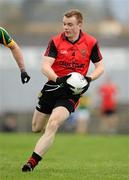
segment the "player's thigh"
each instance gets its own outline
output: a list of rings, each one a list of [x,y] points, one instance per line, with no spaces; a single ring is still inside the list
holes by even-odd
[[[35,109],[35,110],[32,121],[32,131],[36,132],[39,131],[40,131],[45,127],[46,123],[47,120],[49,116],[46,114],[42,113]]]
[[[54,108],[51,115],[50,116],[48,121],[47,128],[51,126],[51,127],[56,128],[57,128],[68,118],[70,114],[66,107],[60,106],[55,108]]]

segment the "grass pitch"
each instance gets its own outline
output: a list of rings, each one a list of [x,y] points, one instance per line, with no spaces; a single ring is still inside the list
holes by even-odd
[[[30,134],[21,134],[17,133],[15,134],[11,134],[1,133],[0,136],[0,180],[55,180],[129,180],[129,136],[83,136],[68,134],[57,134],[55,141],[52,147],[46,155],[33,172],[27,173],[22,173],[21,168],[31,154],[34,146],[40,135]]]

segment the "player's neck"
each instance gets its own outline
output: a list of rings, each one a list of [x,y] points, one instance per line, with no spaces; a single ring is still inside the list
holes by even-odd
[[[80,31],[78,34],[73,37],[69,37],[68,40],[73,43],[79,40],[80,36]]]

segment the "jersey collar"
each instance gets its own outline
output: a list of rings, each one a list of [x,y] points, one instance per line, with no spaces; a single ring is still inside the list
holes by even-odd
[[[65,35],[65,33],[63,33],[63,38],[72,44],[74,44],[78,42],[82,36],[83,34],[81,30],[80,31],[79,36],[77,40],[73,42],[68,39]]]

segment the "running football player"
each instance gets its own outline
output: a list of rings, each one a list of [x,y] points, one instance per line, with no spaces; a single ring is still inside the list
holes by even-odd
[[[80,96],[73,95],[72,92],[70,92],[67,84],[68,74],[72,72],[78,72],[82,74],[86,79],[88,83],[88,86],[86,86],[85,91],[87,91],[89,87],[91,81],[96,80],[103,73],[104,69],[102,58],[99,48],[97,40],[92,36],[82,31],[82,27],[83,17],[80,11],[75,9],[65,13],[63,19],[63,32],[52,38],[48,44],[48,46],[42,61],[42,73],[48,78],[48,82],[46,83],[41,91],[38,104],[34,113],[32,121],[32,132],[41,132],[45,126],[45,131],[38,141],[31,156],[25,165],[23,165],[22,170],[24,172],[32,171],[36,166],[48,150],[52,144],[56,133],[61,124],[69,117],[70,113],[74,111],[78,103]],[[90,60],[94,65],[94,69],[92,73],[88,75],[87,74],[89,68]],[[46,121],[46,116],[48,118]]]

